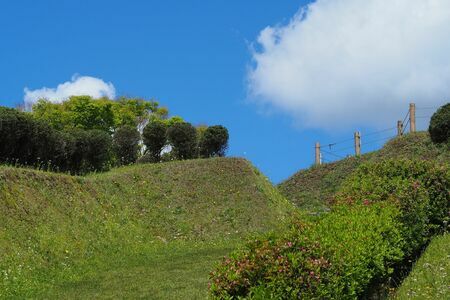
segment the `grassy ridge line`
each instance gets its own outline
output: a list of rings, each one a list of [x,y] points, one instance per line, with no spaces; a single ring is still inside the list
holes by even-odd
[[[445,235],[434,238],[422,256],[416,263],[412,271],[399,288],[394,298],[402,300],[405,299],[450,299],[450,234],[445,234]]]
[[[278,185],[279,192],[298,207],[312,211],[318,211],[327,210],[329,206],[329,202],[344,180],[362,163],[372,161],[380,161],[386,159],[393,158],[418,159],[423,160],[450,161],[450,153],[448,145],[437,146],[433,144],[427,132],[419,132],[392,139],[386,143],[382,149],[369,153],[365,154],[358,158],[352,157],[331,163],[318,166],[314,166],[308,169],[299,171],[283,182]]]
[[[142,255],[172,241],[220,241],[232,241],[252,233],[271,229],[284,218],[292,206],[272,186],[268,180],[257,172],[247,160],[218,158],[206,160],[197,160],[150,165],[139,165],[117,169],[105,174],[98,174],[85,177],[76,177],[8,167],[0,167],[0,296],[32,296],[62,282],[76,282],[95,273],[97,269],[108,270],[109,261],[119,261],[134,255]]]

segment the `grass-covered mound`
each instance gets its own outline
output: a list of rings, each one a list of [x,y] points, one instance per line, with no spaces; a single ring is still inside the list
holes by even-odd
[[[360,165],[365,162],[377,162],[387,159],[399,159],[432,160],[440,163],[450,161],[450,152],[447,145],[439,145],[433,144],[427,132],[419,132],[395,138],[386,143],[382,149],[369,153],[365,154],[360,157],[352,157],[331,163],[318,166],[314,166],[308,169],[300,171],[278,185],[280,192],[293,203],[300,208],[312,211],[320,211],[328,209],[334,194],[340,187],[343,181]]]
[[[268,180],[257,172],[246,160],[222,158],[125,167],[107,173],[81,177],[76,177],[8,167],[0,167],[0,298],[9,296],[32,297],[37,295],[61,297],[81,295],[77,290],[86,292],[86,298],[99,296],[106,281],[112,290],[124,290],[137,291],[131,287],[138,284],[143,293],[122,296],[138,297],[156,295],[170,283],[175,285],[169,298],[191,298],[206,290],[208,265],[233,247],[235,240],[254,232],[261,232],[271,229],[285,217],[291,206],[272,186]],[[114,270],[126,269],[130,272],[136,266],[137,273],[125,280],[110,278]],[[171,263],[188,266],[185,254],[190,252],[192,265],[184,270],[180,270],[174,278],[170,278]],[[129,286],[114,286],[115,283]],[[78,289],[80,284],[85,289]],[[194,281],[198,284],[187,284]]]
[[[397,291],[395,298],[400,299],[450,299],[450,234],[445,234],[445,235],[434,238],[422,256],[416,263],[411,273],[405,280]]]
[[[450,172],[447,165],[440,165],[418,160],[388,160],[380,163],[369,163],[361,165],[352,175],[345,180],[339,192],[334,198],[334,205],[329,213],[309,218],[301,217],[300,222],[294,222],[291,230],[281,235],[275,234],[251,241],[247,247],[236,252],[222,262],[211,275],[211,295],[218,298],[237,297],[246,297],[260,299],[353,299],[361,297],[366,298],[377,292],[380,284],[387,281],[394,273],[394,268],[421,250],[433,234],[440,231],[448,220],[450,209]]]

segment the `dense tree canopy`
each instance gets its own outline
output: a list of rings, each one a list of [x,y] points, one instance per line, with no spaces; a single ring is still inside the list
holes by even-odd
[[[228,141],[229,137],[228,130],[224,127],[220,125],[212,126],[206,128],[203,133],[201,137],[199,142],[200,154],[203,157],[224,156],[226,150],[228,146]]]
[[[438,109],[433,115],[430,121],[429,131],[431,138],[434,143],[442,143],[446,142],[450,140],[450,103],[447,103]]]
[[[194,126],[186,122],[181,123],[177,123],[169,127],[167,134],[168,136],[168,140],[173,149],[176,158],[181,159],[191,159],[196,157],[197,151],[197,132]]]
[[[139,131],[134,127],[127,125],[120,127],[115,131],[113,138],[113,148],[116,158],[118,165],[128,165],[134,163],[138,159],[140,146],[139,142],[141,138]]]
[[[31,112],[23,112],[15,109],[0,107],[0,163],[31,166],[43,169],[78,174],[108,170],[112,166],[131,164],[137,162],[157,162],[176,159],[190,159],[200,157],[224,156],[229,136],[226,128],[219,126],[206,127],[207,125],[195,127],[178,116],[168,117],[168,109],[160,108],[156,102],[139,99],[123,98],[112,100],[106,98],[94,99],[89,96],[73,96],[59,104],[42,99],[33,106]]]
[[[54,128],[59,130],[73,128],[79,128],[87,130],[96,129],[111,132],[120,127],[125,125],[138,127],[142,129],[151,117],[154,117],[163,119],[167,117],[169,111],[165,108],[159,108],[158,103],[154,101],[148,101],[141,99],[126,98],[124,97],[117,100],[111,100],[107,98],[95,99],[89,96],[73,96],[61,103],[53,103],[44,99],[39,100],[32,108],[32,112],[35,118],[44,121],[49,124]]]
[[[161,157],[161,153],[167,142],[167,130],[168,126],[165,122],[158,120],[153,120],[147,124],[143,131],[143,141],[146,148],[147,154],[149,155],[150,161],[156,162],[160,161]]]

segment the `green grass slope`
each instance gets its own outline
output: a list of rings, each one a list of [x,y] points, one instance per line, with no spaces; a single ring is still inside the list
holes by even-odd
[[[0,167],[0,297],[16,296],[21,297],[94,298],[106,296],[113,291],[124,291],[123,298],[151,297],[155,298],[198,298],[206,295],[206,281],[213,262],[230,250],[244,236],[274,228],[290,212],[291,206],[268,181],[246,161],[242,159],[217,158],[147,165],[138,165],[116,169],[108,173],[81,177],[76,177],[8,167]]]
[[[445,234],[445,235],[434,238],[422,256],[416,263],[411,273],[405,280],[397,291],[395,298],[400,299],[450,299],[450,234]]]
[[[447,145],[437,146],[433,144],[427,132],[419,132],[392,139],[386,143],[381,150],[365,154],[358,158],[352,157],[331,163],[318,166],[314,166],[308,169],[300,171],[278,185],[279,191],[288,199],[298,207],[311,211],[320,211],[325,210],[329,207],[329,202],[346,177],[352,173],[361,163],[369,161],[378,161],[389,158],[404,158],[443,161],[450,161],[450,152]]]

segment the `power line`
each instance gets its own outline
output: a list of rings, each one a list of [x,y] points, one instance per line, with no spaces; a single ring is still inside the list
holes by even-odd
[[[334,150],[334,152],[344,151],[345,150],[352,149],[355,147],[353,146],[349,146],[351,147],[342,148]]]
[[[390,131],[394,129],[396,129],[396,127],[393,127],[389,128],[381,130],[374,132],[373,132],[366,134],[361,134],[361,136],[369,136],[380,133]]]
[[[372,140],[368,142],[362,143],[362,145],[367,145],[372,144],[376,142],[390,139],[396,136],[388,136],[390,137],[385,137],[380,139]]]
[[[323,150],[321,151],[327,154],[334,156],[341,159],[342,159],[346,158],[340,155],[338,155],[334,153]]]
[[[438,107],[416,107],[416,110],[434,110],[440,108]]]

